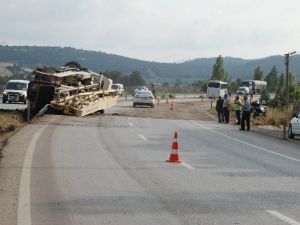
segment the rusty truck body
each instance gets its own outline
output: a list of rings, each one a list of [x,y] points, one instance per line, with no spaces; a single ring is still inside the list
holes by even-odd
[[[51,108],[64,114],[78,116],[84,116],[98,111],[102,112],[106,109],[116,104],[118,96],[117,92],[111,88],[112,81],[101,74],[93,72],[85,68],[82,68],[77,62],[70,62],[61,67],[56,68],[54,67],[48,67],[38,68],[33,71],[34,79],[29,84],[27,93],[30,103],[31,115],[37,114],[45,105],[49,105]]]

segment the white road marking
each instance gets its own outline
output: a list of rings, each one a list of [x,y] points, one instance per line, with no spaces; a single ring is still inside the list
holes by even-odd
[[[138,135],[141,139],[145,141],[149,141],[146,137],[141,134],[138,134]]]
[[[182,162],[181,165],[191,170],[192,170],[196,169],[190,165],[186,163]]]
[[[134,127],[133,123],[129,123],[129,126]]]
[[[272,215],[291,225],[300,225],[300,223],[280,213],[276,211],[268,210],[265,211]]]
[[[279,156],[283,158],[298,162],[300,162],[300,159],[293,158],[283,154],[275,152],[265,148],[251,144],[240,140],[229,136],[222,133],[218,132],[206,127],[205,126],[200,124],[196,122],[191,120],[191,122],[198,126],[202,127],[202,128],[207,130],[213,133],[223,136],[236,142],[238,142],[249,146],[265,152]]]
[[[21,175],[20,184],[18,203],[17,220],[17,225],[31,225],[31,204],[30,189],[31,171],[33,154],[35,149],[36,144],[39,138],[43,131],[47,128],[48,124],[42,127],[36,132],[31,140],[26,152]]]

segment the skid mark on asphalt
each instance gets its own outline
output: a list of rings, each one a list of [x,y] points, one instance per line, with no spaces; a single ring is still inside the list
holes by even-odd
[[[275,152],[265,148],[248,143],[224,134],[211,129],[203,125],[191,120],[192,123],[200,127],[218,135],[225,137],[236,142],[244,144],[259,150],[265,152],[281,157],[287,159],[297,162],[300,162],[300,159],[298,159],[279,153]]]

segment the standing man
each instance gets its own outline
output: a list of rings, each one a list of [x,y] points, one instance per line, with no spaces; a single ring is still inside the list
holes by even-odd
[[[239,130],[245,130],[245,122],[246,120],[247,127],[247,131],[250,131],[250,116],[251,104],[249,99],[248,101],[248,96],[245,95],[244,98],[243,112],[242,114],[241,129]]]
[[[226,123],[229,123],[229,107],[230,103],[227,95],[226,93],[224,96],[223,106],[222,109],[223,107],[223,112],[225,119]]]
[[[240,98],[239,100],[239,96],[236,96],[235,101],[234,99],[235,110],[237,121],[236,125],[237,124],[238,125],[242,124],[240,123],[241,121],[241,116],[242,104]]]
[[[219,123],[224,122],[224,118],[222,110],[223,106],[223,100],[221,96],[220,95],[216,103],[216,110],[218,114]]]

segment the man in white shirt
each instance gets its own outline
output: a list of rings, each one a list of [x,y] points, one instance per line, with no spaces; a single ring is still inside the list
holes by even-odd
[[[225,119],[225,122],[228,123],[229,123],[229,106],[230,104],[227,94],[224,95],[223,107],[222,107]]]

